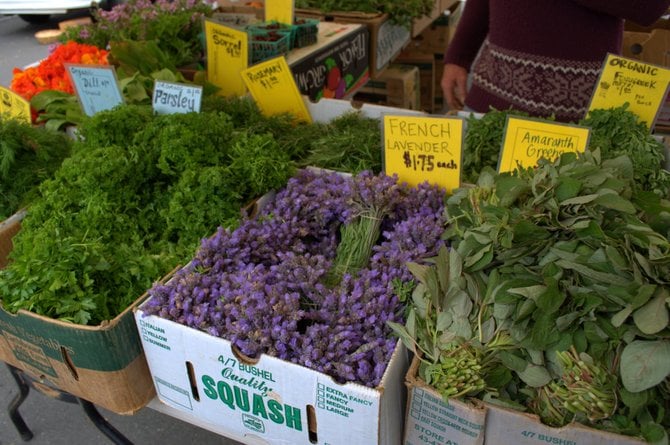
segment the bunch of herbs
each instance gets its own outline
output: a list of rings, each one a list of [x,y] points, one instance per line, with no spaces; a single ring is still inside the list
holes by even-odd
[[[377,0],[373,1],[355,0],[330,0],[326,1],[306,0],[299,0],[294,4],[298,8],[302,8],[317,9],[322,12],[326,13],[343,11],[348,12],[354,11],[368,13],[387,13],[391,21],[400,25],[410,27],[414,19],[420,18],[430,14],[434,6],[434,1],[430,0],[412,0],[401,2],[390,0]]]
[[[22,208],[26,206],[38,196],[37,190],[40,183],[51,177],[58,168],[63,160],[70,155],[71,147],[71,140],[64,134],[42,127],[35,127],[17,120],[0,118],[0,220],[4,220]]]
[[[194,113],[155,116],[147,114],[141,107],[124,106],[97,114],[82,125],[73,156],[67,159],[52,179],[44,182],[22,225],[11,254],[12,263],[0,276],[3,305],[13,311],[23,308],[47,316],[81,324],[96,324],[116,316],[143,293],[154,281],[191,256],[201,239],[211,234],[222,224],[233,225],[240,218],[242,207],[260,194],[283,185],[295,169],[286,154],[278,149],[271,134],[250,134],[253,130],[237,131],[224,113]],[[242,150],[252,140],[258,148],[248,151]],[[251,153],[256,156],[254,164],[247,162]]]
[[[467,393],[493,403],[537,413],[547,425],[560,426],[572,421],[618,433],[640,437],[652,443],[667,441],[668,411],[667,385],[670,374],[670,338],[667,284],[670,277],[670,243],[666,236],[668,203],[652,192],[638,190],[632,160],[625,155],[602,160],[598,149],[581,154],[565,154],[552,162],[542,159],[537,167],[498,175],[488,168],[482,172],[476,186],[456,190],[447,203],[448,221],[444,237],[461,259],[463,264],[441,258],[435,271],[418,270],[415,274],[424,285],[418,287],[409,304],[414,313],[403,327],[395,326],[398,334],[433,366],[453,354],[455,337],[471,351],[476,345],[482,357],[492,357],[499,364],[493,372],[481,375],[487,385],[473,385]],[[502,348],[481,349],[481,339],[491,339],[504,334]],[[587,379],[588,384],[559,385],[570,380],[576,373]],[[448,296],[461,298],[456,318]],[[449,328],[458,318],[461,327]]]

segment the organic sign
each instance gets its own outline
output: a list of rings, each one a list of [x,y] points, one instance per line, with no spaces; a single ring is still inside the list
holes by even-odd
[[[462,118],[454,117],[396,116],[386,114],[383,118],[384,169],[387,174],[397,174],[400,180],[414,186],[426,181],[446,188],[448,193],[460,186],[461,160],[464,127]]]
[[[544,158],[551,161],[566,152],[584,152],[587,146],[590,133],[589,128],[573,125],[556,123],[531,119],[508,116],[506,126],[501,155],[498,166],[498,172],[509,172],[514,170],[519,166],[526,168],[536,166],[539,159]]]
[[[222,25],[208,19],[204,24],[206,39],[207,61],[207,70],[208,80],[220,88],[220,94],[227,96],[241,96],[246,94],[246,88],[240,74],[248,65],[248,37],[246,32]]]
[[[294,7],[294,0],[265,0],[265,21],[276,21],[283,24],[293,25]]]
[[[281,56],[257,64],[243,71],[242,76],[250,92],[263,114],[267,116],[288,113],[295,115],[297,120],[310,123],[312,120],[285,58]]]
[[[641,121],[646,122],[648,126],[652,128],[668,90],[670,82],[670,69],[661,67],[635,60],[609,54],[606,59],[601,73],[597,87],[592,98],[589,110],[616,108],[625,103],[629,103],[629,110],[639,116]]]
[[[28,124],[32,124],[30,106],[29,102],[24,99],[20,96],[7,88],[0,86],[0,118],[7,116],[10,118],[15,118],[21,121],[24,121]]]
[[[123,103],[123,98],[117,82],[115,71],[113,66],[97,66],[87,65],[65,64],[67,70],[70,76],[80,103],[85,114],[91,117],[98,112],[111,109]]]
[[[156,81],[154,87],[152,102],[152,106],[155,113],[160,114],[166,114],[196,112],[200,112],[202,93],[202,86],[190,85],[160,81]]]

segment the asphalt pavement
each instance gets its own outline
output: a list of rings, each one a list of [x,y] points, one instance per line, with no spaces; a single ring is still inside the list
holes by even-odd
[[[30,390],[26,399],[20,406],[19,412],[33,436],[30,440],[24,441],[10,419],[8,407],[11,402],[19,393],[19,389],[6,365],[0,361],[0,398],[2,405],[0,412],[0,445],[71,445],[119,443],[123,444],[150,445],[156,444],[165,445],[235,445],[240,443],[148,407],[131,416],[119,415],[96,406],[97,411],[108,424],[120,434],[116,437],[123,442],[115,442],[102,433],[89,418],[80,404],[61,400],[47,395],[34,389]]]

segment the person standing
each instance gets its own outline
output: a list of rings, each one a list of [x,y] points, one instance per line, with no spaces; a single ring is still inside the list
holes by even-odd
[[[445,64],[441,85],[449,108],[453,110],[468,109],[478,112],[486,112],[493,108],[498,110],[515,109],[540,117],[554,116],[558,121],[573,122],[584,117],[607,53],[621,54],[624,20],[630,20],[646,27],[663,15],[670,5],[669,0],[466,0],[463,13],[453,38],[445,54]],[[468,90],[468,73],[472,83]]]

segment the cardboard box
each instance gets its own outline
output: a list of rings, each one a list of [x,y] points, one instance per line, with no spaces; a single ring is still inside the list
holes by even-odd
[[[358,92],[354,97],[355,101],[378,103],[394,107],[418,110],[420,105],[420,81],[419,70],[416,66],[410,65],[390,64],[377,79],[369,80]]]
[[[99,326],[85,326],[68,323],[42,316],[23,310],[13,315],[0,306],[0,360],[20,369],[41,382],[84,399],[118,414],[133,414],[147,404],[155,395],[148,367],[142,351],[131,306],[114,319]],[[20,229],[20,221],[25,213],[21,212],[0,224],[0,239],[3,267],[7,264],[7,255],[11,252],[12,238]]]
[[[407,50],[402,52],[399,56],[394,59],[394,63],[413,65],[419,67],[420,77],[420,84],[421,100],[420,109],[432,114],[435,110],[435,59],[433,54],[428,54]]]
[[[418,36],[446,11],[457,0],[436,0],[430,13],[427,15],[413,20],[411,28],[411,38],[414,38]]]
[[[465,403],[458,400],[450,400],[447,404],[437,391],[423,382],[417,375],[419,361],[415,356],[406,376],[406,383],[408,390],[408,401],[405,425],[404,445],[442,445],[447,444],[470,445],[498,445],[502,444],[527,445],[550,444],[573,445],[641,445],[647,442],[631,437],[616,434],[576,424],[570,424],[560,428],[553,428],[541,423],[538,416],[482,402]]]
[[[13,248],[12,237],[20,230],[21,222],[25,215],[25,208],[0,223],[0,269],[5,268],[8,263],[9,259],[8,257]]]
[[[648,32],[640,32],[628,31],[624,32],[622,54],[626,57],[661,66],[670,66],[670,29],[654,29]]]
[[[351,94],[365,84],[369,78],[369,35],[368,30],[365,26],[357,24],[343,24],[320,22],[318,32],[317,43],[291,51],[286,58],[300,92],[313,100],[319,100],[323,98],[342,98]]]
[[[578,424],[570,424],[560,428],[553,428],[542,424],[537,416],[516,411],[489,404],[485,404],[487,408],[485,438],[485,444],[497,444],[534,445],[541,443],[569,445],[641,445],[647,443],[632,437],[614,434],[604,431],[586,427]]]
[[[317,10],[305,9],[296,9],[296,16],[312,18],[318,18],[322,23],[359,24],[366,26],[369,33],[369,74],[371,78],[377,77],[410,40],[410,31],[404,27],[392,24],[386,14],[376,13],[348,12],[336,12],[323,13]]]
[[[265,355],[252,363],[232,349],[231,342],[156,316],[144,316],[141,305],[136,311],[136,320],[159,399],[176,410],[222,428],[238,436],[260,439],[271,444],[309,445],[313,443],[333,443],[390,444],[399,443],[402,432],[402,406],[404,399],[400,382],[406,369],[406,352],[399,342],[379,387],[369,388],[354,383],[340,384],[328,376],[301,366]]]
[[[419,359],[415,356],[406,375],[405,383],[408,391],[404,438],[403,445],[480,445],[484,444],[486,409],[483,405],[472,405],[459,400],[450,400],[446,402],[438,392],[418,377]],[[515,443],[501,441],[497,444]]]
[[[455,1],[432,21],[420,34],[414,35],[406,49],[418,52],[443,56],[452,38],[461,15],[462,11],[462,2]]]

